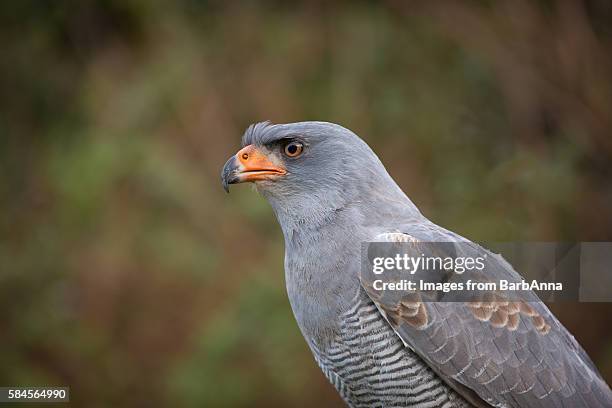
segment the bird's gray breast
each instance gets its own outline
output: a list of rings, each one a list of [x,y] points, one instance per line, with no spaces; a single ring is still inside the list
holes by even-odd
[[[359,280],[356,272],[360,265],[359,246],[352,245],[323,231],[316,236],[307,239],[296,235],[292,241],[287,243],[285,262],[286,281],[288,296],[297,322],[305,337],[324,344],[339,333],[339,317],[349,309],[354,295],[360,288]],[[326,245],[319,245],[324,241]]]
[[[348,222],[330,223],[328,227],[319,228],[316,232],[301,229],[300,233],[285,232],[286,249],[285,266],[287,289],[291,305],[298,324],[318,363],[326,376],[351,407],[411,407],[428,408],[439,407],[452,408],[470,406],[451,389],[413,352],[402,341],[384,319],[362,288],[359,281],[361,249],[360,243],[375,235],[366,229],[352,230],[333,227],[339,225],[352,225]],[[339,217],[348,216],[354,218],[358,216],[345,210]]]

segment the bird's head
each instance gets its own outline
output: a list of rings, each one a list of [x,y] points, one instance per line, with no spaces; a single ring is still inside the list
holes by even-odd
[[[222,181],[225,189],[229,190],[229,184],[248,182],[254,182],[259,189],[273,194],[294,194],[302,192],[312,193],[316,191],[343,188],[343,182],[359,178],[362,173],[370,173],[373,167],[382,166],[376,157],[366,144],[350,131],[338,125],[324,122],[307,122],[273,125],[267,122],[263,122],[249,126],[242,139],[243,148],[228,160],[222,172]]]
[[[325,122],[304,122],[274,125],[264,122],[249,126],[242,139],[242,149],[229,159],[222,170],[222,184],[227,191],[230,184],[253,182],[261,193],[268,199],[283,225],[282,218],[298,219],[302,221],[313,221],[341,208],[350,202],[365,202],[380,194],[408,200],[388,174],[379,159],[366,143],[351,131],[339,125]]]

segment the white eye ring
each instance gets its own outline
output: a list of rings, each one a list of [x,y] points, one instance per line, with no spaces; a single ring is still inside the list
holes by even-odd
[[[284,151],[285,155],[292,158],[297,157],[303,152],[303,145],[302,143],[293,141],[284,146]]]

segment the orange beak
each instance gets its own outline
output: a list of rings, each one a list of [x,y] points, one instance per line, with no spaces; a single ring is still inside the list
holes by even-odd
[[[276,178],[284,175],[288,172],[282,165],[274,163],[270,158],[261,152],[258,148],[253,145],[249,145],[242,149],[228,160],[225,165],[222,172],[222,183],[225,190],[229,192],[229,184],[267,180]]]

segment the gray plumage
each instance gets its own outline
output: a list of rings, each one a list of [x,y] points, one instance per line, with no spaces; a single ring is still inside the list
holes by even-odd
[[[492,278],[517,278],[518,274],[501,258],[426,219],[392,179],[374,152],[354,133],[338,125],[322,122],[303,122],[279,125],[261,123],[249,127],[243,138],[243,147],[253,145],[284,170],[284,175],[255,181],[257,189],[269,201],[281,227],[285,241],[285,268],[287,291],[296,320],[321,369],[350,407],[582,407],[612,407],[612,394],[583,349],[535,295],[523,304],[512,305],[502,304],[493,313],[466,303],[409,303],[400,294],[379,299],[360,278],[361,243],[375,241],[436,242],[466,242],[475,254],[489,253],[493,258]],[[224,185],[239,181],[235,159],[230,159],[223,172]],[[303,144],[303,153],[297,157],[287,157],[282,150],[290,140]]]

